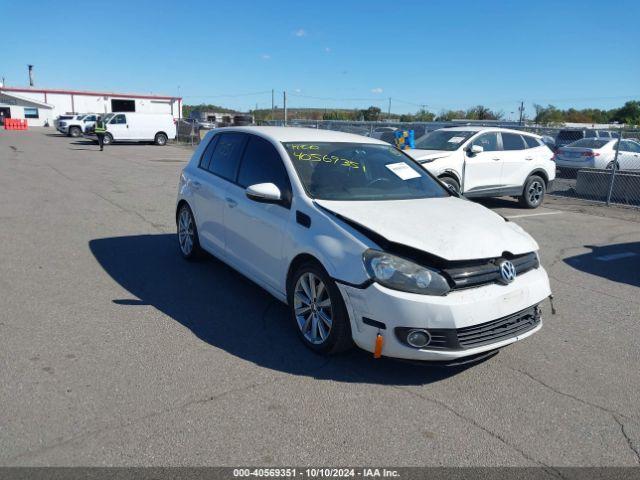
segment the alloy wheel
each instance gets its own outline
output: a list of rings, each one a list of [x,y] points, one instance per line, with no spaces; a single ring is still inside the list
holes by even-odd
[[[541,182],[536,180],[531,183],[528,190],[528,194],[529,200],[532,205],[537,205],[541,200],[544,193],[544,187]]]
[[[294,307],[297,324],[305,339],[314,344],[321,344],[326,341],[330,334],[333,322],[333,316],[332,305],[329,293],[323,281],[316,275],[310,272],[302,274],[298,279],[294,291]]]
[[[183,208],[180,213],[178,224],[178,235],[180,247],[184,255],[188,256],[192,253],[194,244],[194,225],[192,216],[187,208]]]

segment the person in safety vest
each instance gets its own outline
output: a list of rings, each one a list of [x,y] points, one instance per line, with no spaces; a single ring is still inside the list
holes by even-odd
[[[103,151],[105,133],[107,132],[106,126],[101,116],[98,116],[95,124],[94,131],[98,139],[98,142],[100,147],[100,151]]]

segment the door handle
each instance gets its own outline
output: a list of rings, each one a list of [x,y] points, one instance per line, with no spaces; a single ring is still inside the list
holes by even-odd
[[[533,157],[525,157],[525,160],[529,161],[533,160]]]
[[[194,189],[199,189],[201,187],[201,183],[197,181],[192,181],[191,184]]]
[[[500,161],[500,158],[493,158],[493,161]]]
[[[226,197],[226,199],[225,199],[227,203],[230,208],[233,208],[237,206],[237,201],[233,200],[232,198]]]

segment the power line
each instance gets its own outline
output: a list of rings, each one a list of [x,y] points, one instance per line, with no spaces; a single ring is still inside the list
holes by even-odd
[[[221,98],[225,97],[230,98],[237,98],[249,96],[259,95],[271,93],[271,89],[266,91],[255,92],[236,94],[229,94],[207,95],[191,95],[183,96],[183,98]]]

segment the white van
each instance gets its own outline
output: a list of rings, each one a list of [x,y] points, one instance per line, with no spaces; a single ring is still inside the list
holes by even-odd
[[[104,137],[104,144],[107,145],[116,142],[152,142],[158,145],[165,145],[169,139],[174,140],[176,136],[176,126],[172,114],[156,114],[125,112],[123,113],[115,112],[105,117],[106,127],[107,131]]]

